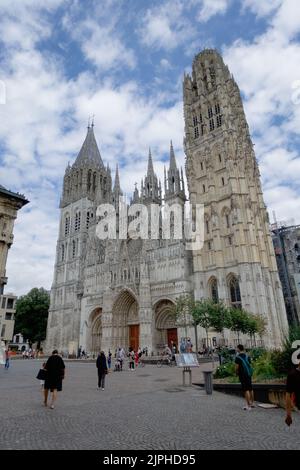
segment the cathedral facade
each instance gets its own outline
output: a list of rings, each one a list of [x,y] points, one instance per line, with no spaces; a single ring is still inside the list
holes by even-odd
[[[122,195],[118,167],[113,186],[110,168],[104,166],[95,138],[93,125],[89,126],[86,138],[74,164],[66,169],[60,206],[61,216],[45,348],[48,352],[54,348],[74,355],[79,347],[92,354],[117,347],[147,347],[149,352],[157,352],[172,341],[178,343],[181,337],[189,336],[195,341],[193,328],[179,328],[171,311],[176,298],[183,294],[192,294],[195,299],[210,298],[260,314],[266,319],[267,328],[264,340],[267,347],[279,347],[287,328],[287,320],[269,227],[268,215],[263,199],[259,172],[238,86],[218,53],[213,50],[205,50],[195,57],[191,76],[185,75],[183,84],[187,191],[185,191],[183,171],[178,168],[173,148],[171,143],[169,163],[164,179],[164,192],[155,173],[150,150],[147,172],[139,191],[136,187],[130,204],[139,203],[149,208],[151,204],[175,204],[183,208],[187,199],[193,204],[204,204],[204,246],[200,251],[188,250],[185,239],[165,239],[160,235],[155,239],[114,239],[100,240],[96,233],[98,220],[97,207],[102,203],[114,204],[118,218],[119,200]],[[234,334],[226,332],[228,343],[234,344]],[[198,342],[206,335],[199,330]],[[217,340],[217,333],[212,332],[213,337]]]

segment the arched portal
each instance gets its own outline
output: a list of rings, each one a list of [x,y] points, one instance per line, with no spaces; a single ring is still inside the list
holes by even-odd
[[[88,347],[88,351],[90,351],[92,355],[96,355],[101,351],[102,329],[102,309],[100,308],[95,308],[91,313],[89,317],[88,326],[90,329],[90,339]]]
[[[136,351],[139,347],[139,326],[138,303],[133,293],[128,290],[123,290],[118,296],[113,306],[112,313],[112,326],[113,324],[112,338],[113,348],[122,347],[127,350],[130,347]]]
[[[161,352],[167,343],[169,347],[174,343],[178,349],[178,338],[176,322],[173,311],[173,307],[174,305],[172,301],[168,299],[163,299],[157,303],[155,307],[154,322],[155,322],[154,329],[154,338],[153,347],[155,351]]]

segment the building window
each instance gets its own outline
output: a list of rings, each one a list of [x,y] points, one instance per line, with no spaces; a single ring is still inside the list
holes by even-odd
[[[220,153],[219,155],[219,160],[220,164],[222,162],[222,158]]]
[[[2,300],[2,309],[5,309],[6,305],[6,297],[3,297]]]
[[[223,176],[221,179],[222,183],[222,187],[223,186],[225,185],[225,181]]]
[[[13,309],[14,307],[14,299],[10,298],[8,298],[7,301],[7,307],[5,308],[9,309]]]
[[[209,120],[209,125],[210,131],[213,131],[214,129],[214,119],[213,118]]]
[[[229,215],[227,214],[225,215],[226,227],[229,228],[230,228],[230,226]]]
[[[206,233],[209,234],[209,221],[206,221]]]
[[[64,261],[65,257],[65,247],[62,243],[61,250],[61,261]]]
[[[81,213],[79,212],[77,212],[75,216],[75,231],[79,231],[80,230],[81,220]]]
[[[13,314],[12,313],[8,313],[8,311],[5,315],[5,320],[12,320],[13,318]]]
[[[209,119],[213,117],[213,114],[212,107],[208,107],[208,115]]]
[[[70,218],[68,215],[65,219],[65,236],[67,236],[69,234],[70,230]]]
[[[198,124],[197,116],[193,116],[193,124],[195,128]]]
[[[198,126],[194,128],[194,137],[195,139],[199,137],[199,131]]]
[[[87,183],[87,190],[90,191],[91,189],[91,185],[92,175],[91,171],[88,172]]]
[[[217,279],[213,279],[211,283],[211,297],[213,301],[213,302],[217,303],[219,301],[218,290]]]
[[[222,123],[222,117],[220,107],[220,105],[218,104],[215,105],[216,122],[217,127],[221,127]]]
[[[72,257],[74,258],[76,254],[76,243],[74,239],[72,242]]]
[[[240,289],[238,280],[236,277],[232,277],[229,282],[229,288],[231,305],[236,308],[240,308],[242,307]]]
[[[228,243],[231,247],[232,245],[232,238],[230,235],[228,238]]]
[[[201,170],[203,170],[203,163],[201,161],[200,166]]]
[[[206,188],[204,184],[203,185],[203,193],[207,192],[206,191]]]
[[[208,250],[211,250],[212,246],[212,245],[211,241],[208,241]]]

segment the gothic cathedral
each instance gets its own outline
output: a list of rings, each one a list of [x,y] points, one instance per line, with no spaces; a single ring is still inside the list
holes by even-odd
[[[176,343],[188,334],[195,345],[194,328],[186,330],[177,326],[172,315],[172,307],[176,298],[183,294],[193,294],[195,299],[213,298],[263,316],[268,323],[264,340],[266,347],[279,347],[287,328],[287,319],[269,227],[268,215],[264,204],[258,168],[238,86],[218,53],[214,50],[205,50],[195,57],[191,76],[185,74],[183,86],[185,131],[186,175],[188,186],[188,198],[192,204],[204,203],[204,247],[198,251],[187,250],[185,239],[129,239],[100,240],[96,235],[97,207],[104,202],[115,205],[117,216],[119,199],[122,195],[118,166],[113,187],[109,166],[104,166],[95,138],[93,125],[89,126],[86,138],[74,164],[66,169],[60,206],[61,212],[58,241],[45,348],[47,352],[55,348],[65,353],[75,354],[79,346],[91,354],[119,347],[147,347],[149,352],[159,352],[172,341]],[[151,152],[149,152],[147,173],[139,190],[135,187],[131,203],[152,204],[176,204],[184,207],[187,197],[185,190],[183,172],[178,167],[171,142],[169,165],[164,177],[164,193],[154,170]],[[236,339],[234,333],[226,332],[226,341],[233,346]],[[214,344],[218,344],[218,333],[211,331],[210,338]],[[206,337],[199,331],[198,345]]]

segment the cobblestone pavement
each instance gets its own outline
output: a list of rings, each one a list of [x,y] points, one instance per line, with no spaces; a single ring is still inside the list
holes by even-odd
[[[243,399],[215,392],[209,396],[197,386],[182,387],[181,371],[176,368],[163,367],[159,369],[154,365],[148,365],[135,371],[112,372],[107,377],[105,391],[98,391],[96,368],[93,363],[73,362],[66,362],[66,377],[54,411],[42,406],[42,397],[39,381],[35,378],[41,363],[37,360],[16,360],[11,362],[11,368],[7,371],[0,369],[0,449],[152,449],[163,450],[216,449],[300,449],[300,415],[295,415],[293,424],[289,429],[284,422],[284,410],[255,408],[249,412],[242,410]],[[193,371],[193,382],[202,381],[202,371],[198,369]]]

